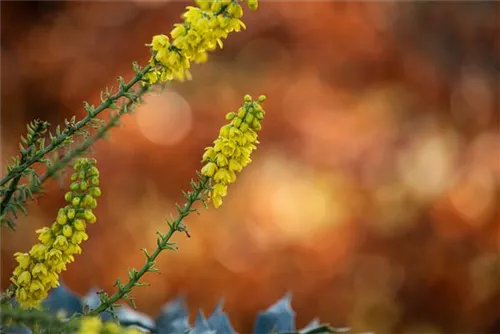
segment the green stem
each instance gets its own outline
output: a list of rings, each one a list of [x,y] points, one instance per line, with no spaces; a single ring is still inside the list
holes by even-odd
[[[182,225],[183,219],[189,215],[193,211],[192,207],[195,202],[202,199],[201,192],[207,188],[209,177],[202,177],[201,182],[193,184],[193,191],[189,192],[186,196],[187,201],[183,208],[178,207],[179,214],[175,221],[169,224],[171,229],[164,235],[160,235],[158,239],[158,245],[154,252],[150,255],[146,255],[147,259],[141,269],[137,272],[133,271],[129,276],[129,281],[124,285],[118,285],[118,291],[114,293],[111,297],[107,298],[97,307],[89,312],[88,315],[97,315],[115,305],[116,302],[123,297],[127,297],[134,286],[140,285],[139,280],[146,272],[153,271],[156,259],[163,250],[169,248],[169,240],[176,231],[186,231]]]
[[[2,293],[0,293],[0,304],[2,304],[9,303],[12,298],[14,297],[16,288],[14,284],[11,283],[9,287]]]
[[[33,130],[31,137],[27,143],[27,149],[21,151],[21,157],[20,164],[25,163],[28,159],[28,155],[31,150],[34,149],[33,145],[35,145],[44,128],[46,129],[45,123],[39,122]],[[17,186],[21,178],[22,174],[18,174],[10,183],[7,191],[0,204],[0,217],[4,214],[11,199],[17,188]],[[14,226],[8,219],[9,227],[14,228]]]
[[[126,84],[120,87],[119,91],[113,95],[110,96],[102,103],[84,118],[75,124],[75,126],[67,128],[44,149],[39,152],[31,158],[11,170],[5,177],[0,180],[0,186],[2,186],[10,180],[22,174],[27,169],[46,155],[55,149],[67,139],[87,124],[100,113],[111,106],[120,98],[127,95],[130,88],[140,81],[147,72],[151,69],[151,65],[149,64],[134,76],[135,77]]]
[[[144,86],[140,90],[135,97],[128,101],[127,106],[122,107],[119,112],[115,115],[90,138],[85,141],[79,146],[72,150],[70,153],[50,167],[40,178],[40,185],[45,181],[49,178],[55,175],[58,171],[66,166],[71,160],[80,155],[90,148],[93,144],[104,136],[112,127],[116,125],[118,121],[123,115],[127,113],[129,107],[130,107],[141,97],[149,90],[148,86]],[[31,189],[33,193],[40,190],[40,186]]]

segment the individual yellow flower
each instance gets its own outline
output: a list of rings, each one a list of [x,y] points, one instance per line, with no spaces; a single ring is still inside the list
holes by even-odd
[[[258,143],[257,137],[257,133],[261,128],[260,122],[263,118],[265,113],[260,104],[265,101],[266,97],[262,95],[256,102],[249,95],[245,95],[243,106],[236,111],[227,114],[226,118],[230,123],[222,127],[219,132],[219,137],[213,142],[214,146],[206,148],[202,160],[205,164],[201,170],[201,174],[209,178],[212,189],[209,196],[216,208],[220,207],[222,203],[222,198],[227,195],[227,186],[236,181],[236,173],[241,171],[247,164],[251,162],[250,155]]]
[[[100,195],[99,183],[98,179],[99,173],[95,165],[95,159],[77,159],[74,167],[75,171],[71,178],[70,192],[66,193],[64,197],[68,205],[58,211],[56,220],[51,227],[45,227],[36,231],[40,243],[35,244],[28,253],[15,253],[15,258],[19,265],[14,270],[11,280],[16,286],[16,298],[22,308],[37,307],[48,295],[49,290],[59,285],[59,274],[66,269],[66,265],[74,261],[74,255],[82,253],[80,244],[89,237],[85,232],[86,223],[94,223],[97,219],[91,210],[97,206],[95,198]],[[160,45],[163,41],[159,39],[155,42]]]

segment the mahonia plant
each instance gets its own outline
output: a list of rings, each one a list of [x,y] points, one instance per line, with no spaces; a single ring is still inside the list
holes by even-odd
[[[227,38],[229,33],[241,31],[246,28],[241,19],[243,12],[240,2],[246,2],[250,10],[256,10],[258,6],[257,0],[196,0],[198,7],[188,6],[183,16],[183,23],[176,24],[170,33],[171,39],[163,34],[154,36],[149,46],[152,55],[148,64],[143,67],[134,62],[133,68],[136,75],[127,83],[122,77],[118,77],[118,91],[113,93],[111,88],[106,88],[101,94],[101,104],[96,107],[84,101],[84,108],[87,114],[83,119],[77,121],[75,116],[65,122],[64,128],[57,126],[55,133],[48,131],[47,145],[44,136],[39,136],[33,141],[22,139],[21,156],[14,158],[14,162],[8,166],[8,174],[0,179],[0,224],[14,230],[18,210],[26,214],[25,202],[43,190],[43,184],[47,179],[60,176],[60,172],[73,159],[85,153],[98,140],[104,137],[110,129],[118,125],[122,116],[133,112],[144,96],[154,84],[165,83],[174,80],[192,79],[189,70],[191,62],[202,63],[208,59],[208,52],[223,46],[222,40]],[[96,117],[109,108],[112,117],[106,122]],[[46,172],[40,176],[33,167],[36,163],[46,167]],[[40,135],[44,133],[49,125],[47,122],[36,121],[43,125]],[[75,136],[81,137],[83,141],[75,144]],[[133,89],[139,83],[143,83],[141,89]],[[28,179],[27,184],[20,182],[22,178]],[[34,128],[28,128],[28,137]],[[92,132],[85,127],[93,128]],[[23,144],[29,146],[24,149]],[[47,156],[53,154],[52,159]],[[60,155],[62,149],[64,154]]]
[[[59,286],[59,274],[66,269],[66,265],[74,261],[74,255],[79,254],[83,251],[80,246],[83,241],[89,239],[86,230],[86,225],[96,223],[96,217],[92,211],[97,205],[96,197],[101,195],[99,184],[99,172],[97,168],[95,159],[81,158],[76,161],[74,167],[75,172],[71,177],[70,191],[66,193],[64,197],[68,205],[58,211],[56,220],[51,227],[45,227],[36,231],[40,243],[34,245],[28,253],[14,253],[18,265],[14,270],[11,280],[15,286],[15,297],[22,308],[37,307],[47,296],[50,289]]]
[[[105,312],[119,320],[115,310],[120,299],[126,299],[135,309],[135,303],[130,294],[133,287],[148,285],[139,281],[148,272],[159,271],[155,266],[157,258],[162,251],[177,249],[170,239],[175,232],[184,232],[189,236],[184,220],[190,213],[198,211],[192,207],[196,201],[211,201],[216,208],[222,206],[222,200],[227,194],[227,186],[236,181],[236,174],[251,162],[250,156],[258,143],[258,134],[265,113],[261,104],[267,98],[262,94],[256,101],[249,95],[244,96],[244,104],[236,111],[225,115],[229,123],[223,126],[212,146],[206,148],[202,160],[204,165],[198,174],[199,180],[191,182],[192,190],[184,194],[187,200],[183,207],[177,205],[178,217],[167,222],[170,228],[166,233],[157,232],[157,247],[151,254],[143,248],[146,261],[139,270],[133,269],[128,272],[128,283],[122,284],[118,278],[114,283],[118,290],[109,297],[103,290],[99,294],[99,303],[91,309],[87,304],[81,311],[61,320],[61,315],[52,316],[42,305],[49,296],[49,292],[60,285],[59,276],[82,250],[81,243],[88,239],[86,225],[95,223],[97,219],[92,210],[97,206],[96,198],[100,196],[99,175],[95,158],[77,158],[85,153],[97,140],[103,138],[112,127],[116,126],[123,115],[131,113],[152,86],[175,80],[182,81],[191,79],[190,65],[206,62],[210,51],[223,47],[223,41],[229,34],[247,28],[241,20],[243,9],[240,3],[245,2],[251,10],[257,10],[258,0],[196,0],[197,7],[189,6],[182,16],[184,22],[174,25],[169,37],[162,34],[154,36],[150,45],[151,57],[147,65],[142,68],[134,62],[135,76],[127,83],[119,76],[118,81],[119,89],[115,94],[108,87],[101,95],[101,104],[96,107],[85,102],[86,116],[77,122],[74,116],[69,120],[65,120],[65,128],[58,126],[54,135],[48,130],[49,124],[38,120],[28,126],[28,136],[21,138],[20,155],[14,159],[14,163],[7,168],[7,175],[0,179],[0,221],[14,229],[13,217],[7,217],[7,212],[15,218],[17,210],[25,212],[24,204],[27,198],[40,191],[45,180],[54,177],[76,157],[69,191],[64,196],[67,205],[59,210],[53,226],[37,230],[39,243],[33,246],[28,253],[14,253],[17,265],[11,278],[12,284],[0,297],[1,317],[2,323],[24,324],[39,333],[134,334],[140,331],[123,323],[103,320]],[[202,316],[192,332],[213,333]],[[96,117],[107,109],[111,109],[111,118],[107,123]],[[35,163],[47,166],[45,174],[39,175],[34,168]],[[75,136],[83,137],[83,141],[73,147]],[[48,132],[49,142],[46,146],[44,134]],[[55,152],[56,156],[51,159],[46,156]],[[86,127],[95,128],[94,133],[89,132]],[[21,183],[23,177],[28,179],[28,183]],[[11,301],[13,295],[19,307]]]

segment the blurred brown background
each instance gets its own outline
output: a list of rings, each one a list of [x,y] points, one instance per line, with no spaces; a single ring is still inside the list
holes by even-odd
[[[62,277],[69,287],[82,294],[95,285],[111,292],[114,279],[143,263],[142,246],[153,250],[156,230],[166,231],[165,219],[188,186],[205,147],[211,144],[224,120],[224,114],[239,107],[245,93],[269,95],[260,146],[219,210],[212,208],[188,219],[192,238],[176,235],[180,251],[163,254],[157,262],[162,274],[145,276],[152,287],[134,291],[139,309],[155,317],[163,303],[179,294],[186,295],[189,307],[211,311],[220,297],[225,297],[225,307],[239,333],[251,333],[256,312],[267,307],[287,291],[293,292],[292,304],[300,327],[316,316],[335,325],[350,325],[355,332],[400,333],[500,333],[499,199],[500,189],[499,79],[500,69],[500,2],[261,2],[258,12],[245,11],[246,31],[230,35],[223,49],[211,54],[207,64],[193,66],[193,82],[174,83],[165,94],[148,96],[147,103],[95,147],[94,155],[100,163],[103,195],[96,210],[99,222],[89,228],[90,237],[76,261]],[[188,2],[80,2],[1,2],[1,136],[3,164],[16,153],[19,136],[25,133],[25,124],[37,116],[55,125],[74,114],[83,118],[82,100],[97,104],[100,90],[115,83],[116,76],[132,77],[131,62],[147,63],[149,54],[145,45],[155,33],[168,33]],[[28,206],[29,216],[18,220],[18,233],[1,230],[2,288],[7,286],[15,251],[27,251],[36,240],[34,229],[52,223],[65,191],[54,181],[48,184],[48,194]]]

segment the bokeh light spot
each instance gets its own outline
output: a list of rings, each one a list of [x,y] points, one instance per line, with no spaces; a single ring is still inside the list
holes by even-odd
[[[191,129],[192,123],[191,107],[183,97],[175,92],[167,92],[160,95],[151,95],[146,98],[146,103],[142,105],[137,112],[137,124],[142,135],[155,144],[170,145],[176,144],[185,138]]]

